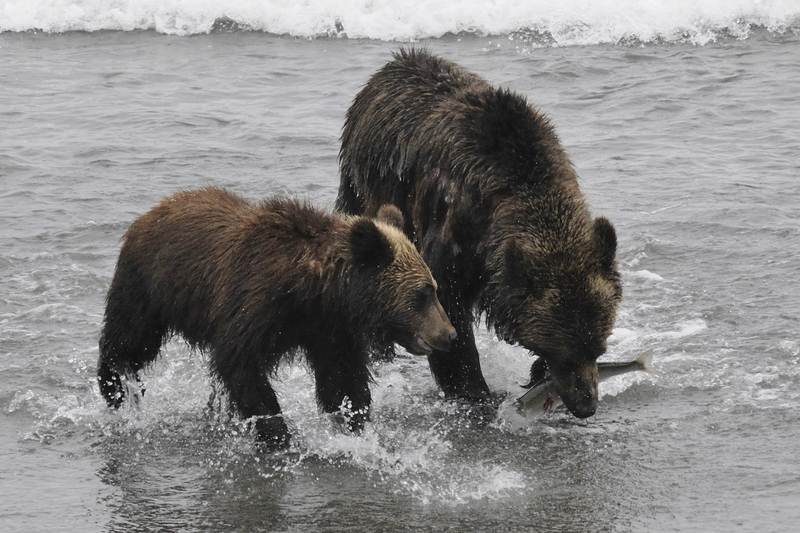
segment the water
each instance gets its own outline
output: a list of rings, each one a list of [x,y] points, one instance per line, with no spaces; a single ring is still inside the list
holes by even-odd
[[[376,16],[390,9],[382,1],[336,13],[305,3],[302,12],[267,17],[244,1],[235,6],[251,15],[231,19],[268,32],[207,32],[221,14],[200,3],[133,3],[110,13],[91,3],[0,3],[0,29],[155,29],[159,31],[31,32],[0,34],[0,454],[0,530],[293,530],[498,529],[550,531],[787,531],[800,521],[800,468],[796,457],[800,423],[800,238],[799,136],[800,46],[796,9],[786,3],[748,3],[621,11],[572,3],[545,21],[518,11],[499,21],[471,3],[442,28],[426,28],[418,6],[393,25]],[[347,106],[359,88],[399,44],[388,39],[410,37],[486,77],[520,92],[549,113],[582,178],[582,185],[596,214],[608,215],[618,230],[625,296],[608,358],[629,359],[651,350],[656,373],[621,376],[605,384],[598,415],[583,423],[562,414],[543,420],[524,419],[511,405],[525,379],[531,357],[482,330],[476,335],[487,380],[494,392],[507,395],[496,416],[441,400],[424,359],[407,357],[375,365],[373,421],[361,438],[341,433],[314,405],[312,380],[302,362],[284,366],[275,385],[295,438],[289,452],[259,456],[241,424],[228,416],[208,377],[203,357],[174,340],[147,376],[148,392],[140,406],[109,413],[95,390],[94,373],[103,303],[123,232],[131,220],[171,192],[214,183],[253,198],[284,192],[330,208],[336,195],[338,137]],[[352,38],[318,38],[328,31]]]

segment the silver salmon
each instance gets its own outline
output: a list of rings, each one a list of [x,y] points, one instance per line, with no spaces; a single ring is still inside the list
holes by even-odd
[[[556,390],[555,383],[548,375],[532,384],[524,394],[515,401],[518,409],[528,415],[538,416],[552,412],[563,404]],[[649,372],[651,364],[651,354],[647,353],[634,360],[622,362],[598,362],[598,377],[600,383],[612,377],[632,372],[641,371]]]

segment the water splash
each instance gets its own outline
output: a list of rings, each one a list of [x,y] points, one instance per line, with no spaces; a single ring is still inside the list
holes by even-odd
[[[475,500],[503,498],[511,491],[525,487],[525,477],[512,466],[478,459],[467,461],[458,445],[465,432],[475,431],[467,409],[438,398],[431,379],[423,359],[403,358],[375,367],[380,378],[373,387],[374,397],[372,420],[361,436],[350,435],[329,415],[318,411],[314,396],[314,381],[303,362],[283,365],[273,383],[294,437],[288,452],[263,456],[253,444],[253,435],[247,423],[230,414],[226,401],[209,378],[205,360],[177,341],[168,344],[161,359],[143,376],[147,391],[140,402],[126,402],[118,412],[108,409],[96,390],[92,363],[96,350],[70,359],[83,384],[66,393],[28,389],[15,392],[5,410],[7,414],[34,418],[34,424],[20,439],[50,445],[88,441],[105,449],[105,454],[139,462],[156,453],[168,455],[182,449],[190,450],[213,475],[233,479],[241,468],[253,469],[262,478],[302,474],[306,469],[320,462],[364,474],[386,489],[424,504],[441,503],[457,506]]]

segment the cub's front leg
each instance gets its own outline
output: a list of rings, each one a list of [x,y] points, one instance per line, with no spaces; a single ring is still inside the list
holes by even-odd
[[[371,398],[369,384],[368,353],[362,346],[352,342],[327,345],[327,347],[313,346],[308,349],[307,356],[315,375],[317,400],[321,408],[328,413],[337,413],[337,418],[347,425],[349,430],[357,433],[361,431],[369,417]]]

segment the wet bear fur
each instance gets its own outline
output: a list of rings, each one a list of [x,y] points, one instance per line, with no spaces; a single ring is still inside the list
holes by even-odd
[[[493,87],[478,76],[453,63],[421,50],[400,50],[391,61],[373,75],[357,95],[347,113],[340,153],[341,181],[336,206],[343,213],[371,215],[387,201],[398,206],[405,216],[405,228],[440,283],[439,296],[459,335],[450,353],[435,352],[429,356],[430,366],[442,390],[450,396],[481,400],[490,392],[481,371],[472,329],[480,312],[503,339],[521,345],[539,356],[531,370],[532,375],[545,370],[553,375],[565,404],[578,417],[594,414],[597,401],[597,357],[604,353],[621,298],[621,283],[615,259],[617,238],[612,224],[604,218],[592,218],[578,183],[576,173],[548,118],[511,90]]]
[[[346,399],[352,412],[347,421],[350,429],[359,430],[367,418],[370,402],[368,354],[396,341],[420,355],[448,347],[454,331],[435,295],[436,283],[415,248],[393,223],[402,225],[402,215],[393,206],[385,206],[376,220],[327,214],[306,204],[286,199],[271,199],[255,205],[225,190],[211,188],[175,194],[135,221],[125,235],[109,292],[100,344],[98,379],[101,392],[111,407],[118,407],[125,398],[128,378],[136,378],[141,369],[155,360],[164,341],[178,333],[192,346],[208,352],[211,371],[226,389],[232,405],[244,419],[254,417],[258,438],[278,447],[288,444],[288,431],[268,377],[282,359],[303,351],[315,376],[318,405],[327,412],[338,412]]]

